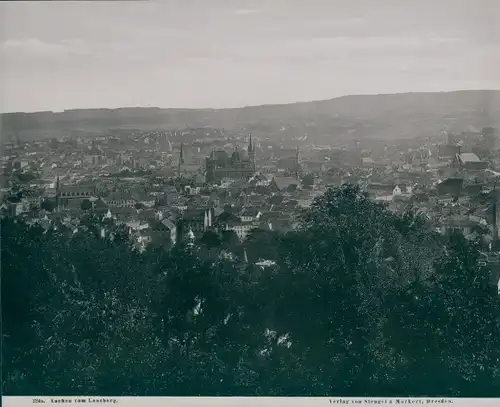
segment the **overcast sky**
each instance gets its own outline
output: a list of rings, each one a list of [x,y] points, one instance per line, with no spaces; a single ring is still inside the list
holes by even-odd
[[[130,106],[187,107],[229,107],[326,99],[349,94],[366,94],[467,89],[500,89],[500,0],[470,0],[376,0],[188,0],[156,2],[0,2],[0,111],[27,111]]]

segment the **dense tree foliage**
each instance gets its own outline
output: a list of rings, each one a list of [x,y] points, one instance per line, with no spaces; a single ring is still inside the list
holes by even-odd
[[[498,295],[486,271],[477,264],[478,248],[457,234],[443,238],[426,229],[424,222],[411,212],[400,217],[373,203],[358,188],[346,185],[328,191],[300,216],[300,226],[288,234],[255,230],[240,244],[233,233],[207,233],[194,244],[180,244],[168,250],[154,245],[143,252],[133,249],[125,231],[115,227],[111,234],[100,233],[107,221],[88,213],[77,233],[26,225],[13,219],[2,219],[1,234],[4,394],[209,395],[492,396],[500,393],[500,307]],[[258,266],[260,260],[273,260],[268,267]]]

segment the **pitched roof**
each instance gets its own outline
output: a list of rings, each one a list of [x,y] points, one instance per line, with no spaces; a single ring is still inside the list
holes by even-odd
[[[482,190],[484,186],[483,184],[479,183],[475,184],[471,184],[465,185],[463,187],[465,193],[475,194],[479,194]]]
[[[251,207],[253,208],[247,208],[243,209],[241,213],[239,214],[242,216],[257,216],[259,212],[257,208]]]
[[[236,217],[237,218],[231,218],[224,221],[223,224],[225,224],[231,226],[246,226],[249,224],[242,221],[242,220]]]
[[[256,194],[254,195],[250,195],[250,198],[249,198],[251,202],[257,202],[255,203],[263,202],[265,199],[266,198],[262,195]]]
[[[107,209],[107,206],[105,202],[100,199],[99,199],[95,201],[94,205],[94,209]]]
[[[139,201],[154,201],[155,199],[154,197],[150,196],[148,196],[145,192],[141,191],[133,191],[131,194],[131,196],[134,200]]]
[[[94,192],[95,189],[96,188],[90,185],[61,185],[60,188],[60,192],[63,193],[67,193],[72,192],[76,193],[87,192]]]
[[[270,211],[263,213],[263,214],[260,219],[263,223],[264,222],[271,220],[275,220],[281,218],[283,215],[284,214],[280,211]]]
[[[438,188],[450,188],[460,190],[462,187],[464,182],[463,178],[449,178],[444,180],[438,184]]]
[[[192,220],[199,219],[203,218],[209,209],[205,208],[199,208],[195,209],[189,210],[183,213],[182,219],[185,220]]]
[[[225,212],[225,211],[219,215],[217,219],[217,221],[222,222],[229,222],[227,221],[239,222],[240,220],[237,216],[229,212]]]
[[[481,161],[477,155],[473,153],[461,153],[463,154],[459,154],[459,156],[460,160],[464,163],[469,162],[481,162]]]
[[[281,190],[287,189],[289,186],[294,185],[300,185],[300,181],[292,177],[274,177],[273,179],[278,189]]]
[[[129,215],[133,215],[137,214],[137,212],[134,208],[128,207],[116,207],[118,208],[113,208],[113,214]]]
[[[107,201],[129,201],[133,200],[132,196],[128,193],[122,192],[117,192],[110,194],[108,197],[104,198]]]
[[[223,212],[224,214],[224,210],[221,208],[215,208],[214,211],[214,217],[216,217],[222,214]]]
[[[441,221],[441,224],[446,226],[463,227],[471,227],[476,225],[476,222],[473,221],[469,219],[445,219]]]

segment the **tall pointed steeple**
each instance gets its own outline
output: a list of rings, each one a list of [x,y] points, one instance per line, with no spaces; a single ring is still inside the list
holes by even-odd
[[[301,167],[301,158],[299,148],[297,145],[296,150],[295,164],[296,168],[296,179],[300,179],[299,178],[302,168]]]
[[[249,133],[248,155],[249,160],[253,169],[254,171],[255,169],[255,147],[253,142],[251,133]]]
[[[55,185],[55,193],[56,207],[59,212],[60,209],[60,203],[61,205],[60,196],[60,183],[59,172],[57,172],[57,175]]]
[[[180,150],[180,154],[178,164],[178,176],[182,175],[181,174],[181,164],[185,163],[184,162],[184,156],[183,147],[183,143],[181,142]]]

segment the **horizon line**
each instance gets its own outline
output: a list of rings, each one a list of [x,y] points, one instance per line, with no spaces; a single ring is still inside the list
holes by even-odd
[[[414,94],[441,94],[448,93],[471,92],[500,92],[500,89],[457,89],[455,90],[431,91],[412,91],[404,92],[382,93],[371,93],[350,94],[324,99],[320,99],[304,101],[296,101],[280,103],[266,103],[258,105],[247,105],[231,107],[215,108],[206,107],[202,108],[176,107],[142,106],[101,107],[75,108],[69,108],[62,111],[52,110],[22,111],[14,111],[0,112],[0,115],[19,114],[26,114],[49,113],[58,114],[75,111],[106,110],[139,109],[176,110],[191,111],[211,111],[232,110],[250,108],[257,108],[281,106],[289,106],[298,104],[302,104],[323,102],[350,97],[363,97],[390,96]]]

